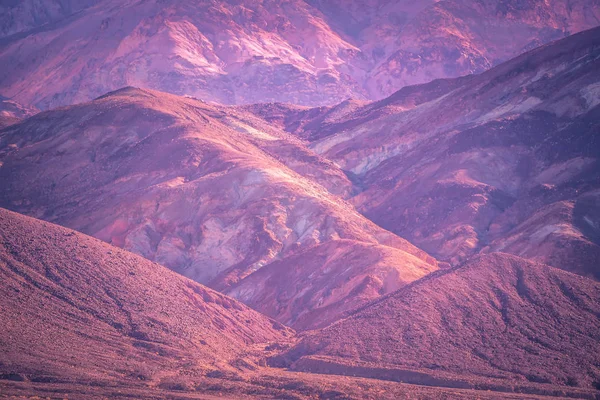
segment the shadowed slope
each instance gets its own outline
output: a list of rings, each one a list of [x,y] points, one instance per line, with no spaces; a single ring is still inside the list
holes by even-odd
[[[462,267],[433,274],[369,305],[327,328],[310,334],[288,353],[296,369],[358,375],[444,386],[468,387],[474,385],[494,387],[506,390],[516,384],[540,383],[597,388],[600,383],[600,284],[592,280],[541,264],[536,264],[514,256],[497,253],[479,257]]]
[[[193,375],[202,376],[211,371],[234,372],[236,360],[254,344],[284,339],[292,334],[290,330],[231,299],[180,276],[163,267],[137,256],[71,230],[0,209],[0,317],[3,326],[0,331],[1,375],[19,374],[38,382],[101,382],[109,384],[127,380],[140,382],[150,380],[157,382],[181,370]]]
[[[99,2],[101,0],[26,0],[12,1],[3,1],[0,5],[0,38],[7,37],[13,35],[29,33],[30,31],[45,25],[51,25],[81,11],[82,10]]]
[[[361,81],[370,98],[375,100],[390,95],[405,86],[425,83],[435,79],[453,77],[482,72],[500,63],[541,45],[596,26],[600,24],[600,5],[597,0],[546,1],[526,0],[479,0],[411,1],[363,0],[359,1],[337,0],[307,0],[310,4],[322,11],[331,25],[352,38],[362,53],[370,62],[366,76]]]

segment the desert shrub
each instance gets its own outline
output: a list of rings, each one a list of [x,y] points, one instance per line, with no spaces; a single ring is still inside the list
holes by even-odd
[[[169,377],[161,379],[158,387],[162,389],[176,391],[187,391],[191,390],[189,383],[183,379],[179,377]]]
[[[25,381],[25,376],[21,374],[15,373],[3,373],[1,374],[0,375],[0,380],[18,381],[20,382]]]

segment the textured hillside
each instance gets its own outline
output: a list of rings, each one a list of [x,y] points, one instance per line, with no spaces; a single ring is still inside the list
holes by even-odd
[[[530,52],[479,75],[450,80],[439,80],[423,85],[404,88],[385,100],[369,104],[343,103],[333,108],[301,109],[270,106],[250,107],[252,111],[312,142],[309,146],[350,173],[358,187],[364,190],[351,200],[370,219],[407,239],[442,260],[457,264],[480,251],[503,251],[540,261],[588,276],[600,277],[597,261],[600,257],[598,195],[600,172],[597,148],[600,116],[600,29],[593,29]]]
[[[593,280],[540,264],[536,264],[514,256],[497,253],[479,257],[462,267],[433,274],[358,311],[349,317],[325,329],[307,335],[288,355],[288,362],[292,361],[295,369],[364,376],[441,386],[507,388],[530,383],[539,383],[598,389],[600,382],[598,366],[600,350],[600,284]]]
[[[378,100],[406,85],[424,83],[437,78],[453,77],[486,70],[490,67],[542,44],[599,25],[600,5],[597,0],[527,0],[479,1],[463,0],[414,2],[405,0],[333,1],[308,0],[181,1],[61,0],[28,0],[0,4],[0,64],[10,66],[0,71],[0,94],[46,109],[90,100],[109,91],[130,85],[148,88],[230,104],[243,104],[273,101],[315,106],[339,103],[348,98]]]
[[[16,123],[23,119],[33,115],[39,111],[32,107],[27,107],[15,102],[0,96],[0,129],[5,127]]]
[[[291,313],[268,312],[286,323],[293,323],[300,313],[319,308],[321,302],[340,312],[391,291],[436,269],[436,261],[406,241],[376,226],[338,196],[350,196],[352,184],[341,170],[304,147],[296,138],[272,127],[248,113],[162,93],[129,88],[105,96],[93,102],[39,114],[0,133],[0,181],[5,190],[0,192],[0,203],[11,209],[75,229],[156,261],[197,281],[224,291],[275,261],[281,262],[260,275],[260,281],[282,273],[286,269],[297,277],[292,290],[286,289],[286,296],[274,296],[268,304],[261,293],[230,292],[261,309],[292,306],[287,303],[309,291],[314,295]],[[368,257],[357,257],[353,262],[354,279],[345,281],[317,281],[308,277],[314,272],[298,254],[330,261],[336,273],[348,267],[335,258],[339,251],[348,252],[347,240],[372,249]],[[359,293],[348,299],[338,293]],[[304,324],[323,323],[316,312],[317,319]],[[323,253],[323,244],[332,253]]]
[[[195,283],[145,259],[68,229],[0,209],[0,359],[0,391],[3,396],[91,399],[104,398],[143,398],[147,399],[282,398],[300,399],[331,398],[361,399],[374,396],[384,399],[408,397],[443,399],[516,398],[509,395],[478,393],[449,388],[431,388],[356,378],[303,374],[264,367],[262,359],[293,338],[293,332],[236,301]]]
[[[0,317],[3,326],[0,335],[0,375],[4,377],[17,374],[38,382],[100,382],[104,385],[128,380],[137,385],[149,380],[157,382],[182,369],[193,375],[202,376],[213,371],[234,371],[237,360],[254,344],[284,339],[292,334],[290,330],[231,299],[180,276],[159,265],[76,232],[0,209]]]

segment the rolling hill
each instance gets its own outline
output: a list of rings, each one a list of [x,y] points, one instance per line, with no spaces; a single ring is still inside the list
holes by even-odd
[[[201,101],[148,90],[125,88],[91,102],[41,113],[0,132],[0,182],[5,189],[0,194],[0,204],[12,210],[72,228],[151,259],[203,284],[225,291],[274,262],[280,262],[260,275],[261,281],[284,272],[297,275],[293,288],[285,288],[286,295],[272,297],[267,304],[261,293],[236,290],[228,291],[263,310],[286,307],[308,288],[312,295],[290,315],[272,311],[270,315],[292,326],[300,313],[318,309],[325,304],[334,311],[325,320],[304,321],[307,327],[322,324],[342,312],[395,289],[437,269],[436,260],[403,239],[376,226],[343,200],[355,190],[353,184],[338,167],[307,149],[300,140],[271,126],[253,115],[236,109],[208,104]],[[335,254],[348,251],[351,244],[371,248],[371,256],[353,260],[353,280],[313,280],[316,266],[307,269],[301,253],[308,257],[330,260],[329,268],[336,273],[348,268]],[[358,296],[339,296],[352,292]]]
[[[507,254],[496,253],[478,257],[463,266],[435,273],[354,312],[346,318],[322,330],[311,332],[283,356],[276,357],[273,362],[289,365],[296,370],[368,377],[437,386],[464,387],[508,391],[531,384],[539,384],[537,393],[552,394],[555,386],[589,388],[593,391],[599,388],[598,350],[600,346],[600,284],[593,280]]]
[[[0,213],[0,305],[0,316],[3,326],[0,335],[1,351],[0,376],[14,381],[25,380],[41,383],[67,383],[106,385],[123,384],[139,386],[152,381],[156,384],[182,373],[200,377],[212,373],[232,373],[245,363],[252,369],[253,359],[242,360],[252,345],[277,341],[293,335],[293,331],[233,300],[140,257],[71,230],[27,217],[2,209]]]

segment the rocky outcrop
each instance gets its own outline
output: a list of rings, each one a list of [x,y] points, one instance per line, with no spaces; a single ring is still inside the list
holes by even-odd
[[[16,123],[23,119],[33,115],[39,111],[33,107],[28,107],[20,104],[9,99],[4,98],[0,95],[0,129],[4,128],[8,126]]]

